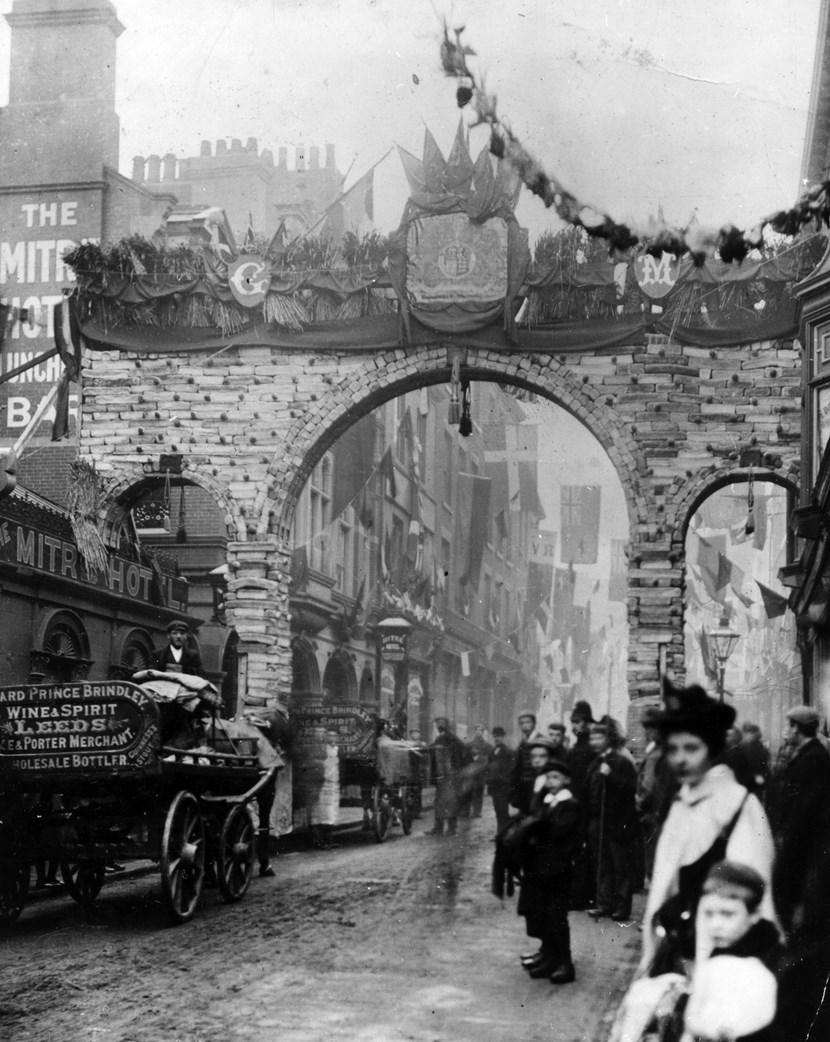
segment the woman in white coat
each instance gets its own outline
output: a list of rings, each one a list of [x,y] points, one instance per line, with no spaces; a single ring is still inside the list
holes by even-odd
[[[753,867],[766,882],[765,895],[761,910],[765,919],[776,921],[769,894],[774,849],[773,840],[764,809],[758,799],[737,782],[730,768],[722,762],[727,732],[734,722],[736,710],[709,697],[701,687],[676,688],[667,681],[664,690],[665,709],[656,720],[663,741],[667,763],[679,786],[658,841],[643,927],[643,951],[639,973],[653,976],[666,972],[688,972],[693,960],[706,958],[709,953],[695,948],[694,919],[704,879],[713,864],[724,858]]]

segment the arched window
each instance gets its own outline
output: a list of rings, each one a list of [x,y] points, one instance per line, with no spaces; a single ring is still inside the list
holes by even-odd
[[[41,621],[40,634],[30,655],[32,673],[47,683],[60,683],[83,679],[88,675],[91,665],[89,640],[84,626],[80,618],[71,611],[55,611]]]

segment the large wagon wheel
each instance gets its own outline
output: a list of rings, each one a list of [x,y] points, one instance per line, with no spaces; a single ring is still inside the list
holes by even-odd
[[[253,821],[247,807],[235,804],[224,819],[221,830],[217,855],[217,865],[218,885],[224,899],[228,902],[235,902],[240,900],[248,889],[253,875],[255,856],[255,831]]]
[[[376,840],[380,843],[386,839],[391,825],[392,815],[391,801],[388,792],[384,786],[378,785],[374,788],[373,815],[373,827]]]
[[[0,927],[11,925],[19,916],[26,902],[29,887],[31,868],[30,864],[11,861],[1,861],[0,866]]]
[[[101,890],[105,877],[105,862],[102,860],[77,862],[73,861],[60,863],[61,876],[69,894],[75,901],[84,906],[89,906],[94,902]]]
[[[205,830],[198,799],[188,791],[180,791],[172,801],[165,820],[160,855],[162,890],[169,913],[175,923],[183,923],[191,919],[195,913],[201,896],[205,873]]]
[[[414,799],[409,785],[404,785],[399,788],[400,804],[400,817],[403,833],[408,836],[411,832],[414,814]]]

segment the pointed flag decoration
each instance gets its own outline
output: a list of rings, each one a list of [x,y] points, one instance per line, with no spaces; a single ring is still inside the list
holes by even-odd
[[[787,598],[777,593],[756,580],[761,593],[767,618],[774,618],[783,615],[786,611],[788,607],[788,602]]]
[[[333,478],[331,506],[331,519],[335,520],[361,495],[374,471],[374,458],[377,424],[374,415],[368,414],[357,421],[336,441],[332,449],[333,463]],[[366,514],[368,496],[364,496],[356,505],[362,516]]]
[[[292,555],[290,571],[290,583],[295,593],[306,586],[309,574],[309,568],[307,550],[305,544],[294,550]]]
[[[58,385],[55,406],[55,419],[53,425],[52,441],[59,441],[68,436],[69,430],[69,421],[68,414],[70,385],[80,378],[82,359],[82,338],[80,332],[80,327],[69,296],[64,295],[62,301],[54,307],[54,331],[55,343],[64,366],[64,370]]]
[[[384,453],[380,461],[379,468],[380,473],[388,483],[389,496],[393,499],[397,498],[397,489],[394,464],[392,456],[391,445]]]

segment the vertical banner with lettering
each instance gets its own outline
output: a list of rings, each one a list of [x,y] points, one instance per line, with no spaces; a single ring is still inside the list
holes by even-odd
[[[0,190],[0,298],[9,308],[0,349],[0,374],[7,374],[55,346],[53,322],[54,306],[61,301],[61,291],[74,283],[74,273],[62,263],[64,254],[83,240],[98,241],[101,235],[103,193],[100,187],[74,189]],[[0,449],[9,448],[27,426],[41,401],[61,377],[61,359],[55,356],[0,385]],[[54,410],[49,410],[36,434],[34,444],[44,444],[50,440]],[[77,410],[77,395],[70,394],[70,416],[73,427]]]

